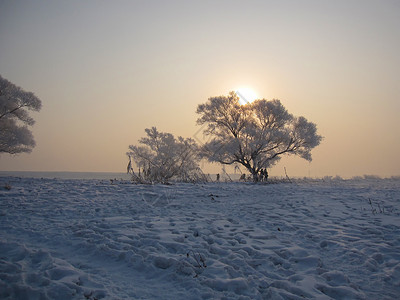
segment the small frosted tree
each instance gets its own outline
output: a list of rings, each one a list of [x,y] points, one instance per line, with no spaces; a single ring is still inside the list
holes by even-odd
[[[170,133],[159,132],[155,126],[150,129],[145,129],[147,136],[139,140],[140,146],[130,145],[127,154],[129,158],[128,172],[131,172],[134,178],[139,181],[156,182],[166,183],[172,179],[186,182],[203,180],[203,174],[200,169],[198,164],[199,156],[199,150],[197,145],[193,139],[180,137],[176,138]],[[134,172],[131,163],[132,159],[140,170],[136,173]]]
[[[210,97],[206,103],[198,105],[197,112],[200,116],[196,122],[200,125],[206,124],[204,134],[211,136],[211,140],[203,145],[203,155],[211,162],[216,162],[226,165],[238,164],[243,166],[252,174],[254,179],[257,180],[257,176],[262,168],[268,168],[272,166],[285,154],[297,155],[311,162],[311,150],[320,144],[322,137],[317,134],[317,129],[315,124],[307,121],[304,117],[295,117],[286,110],[279,100],[259,100],[243,105],[239,105],[239,98],[235,92],[230,92],[228,96]]]
[[[29,154],[35,146],[35,142],[32,133],[27,126],[32,126],[35,122],[33,118],[29,115],[28,110],[35,111],[39,111],[41,108],[41,100],[32,93],[31,92],[27,92],[0,76],[0,153],[16,154],[25,152]]]

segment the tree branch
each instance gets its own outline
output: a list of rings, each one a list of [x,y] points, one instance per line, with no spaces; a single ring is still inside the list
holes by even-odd
[[[17,107],[7,112],[6,112],[1,115],[0,114],[0,119],[5,116],[9,114],[12,114],[16,111],[22,108],[28,106],[26,105],[21,105]]]

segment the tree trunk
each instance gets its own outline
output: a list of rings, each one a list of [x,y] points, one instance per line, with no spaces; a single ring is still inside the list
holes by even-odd
[[[253,180],[254,182],[258,182],[258,176],[255,172],[253,175]]]
[[[252,168],[248,168],[248,169],[252,175],[253,176],[253,180],[254,182],[258,182],[258,175],[256,170],[253,166]]]

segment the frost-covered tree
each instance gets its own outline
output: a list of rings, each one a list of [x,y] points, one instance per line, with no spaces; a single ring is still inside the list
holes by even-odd
[[[279,100],[259,100],[243,105],[239,105],[239,98],[235,92],[230,92],[228,96],[210,97],[206,103],[198,105],[197,112],[200,116],[196,122],[200,125],[206,124],[204,134],[211,136],[211,140],[203,145],[203,155],[211,162],[216,162],[226,165],[239,164],[244,166],[253,176],[255,180],[261,169],[271,167],[285,154],[297,155],[311,162],[311,150],[320,144],[322,137],[317,134],[317,129],[315,124],[307,121],[304,117],[295,117],[286,110]]]
[[[39,111],[41,108],[41,100],[34,95],[32,92],[27,92],[0,76],[0,153],[18,154],[24,152],[30,153],[35,146],[35,142],[32,134],[28,127],[34,124],[34,119],[29,115],[28,110],[35,111]]]
[[[131,172],[134,178],[139,181],[156,182],[166,183],[172,179],[183,181],[194,181],[203,180],[203,174],[200,169],[198,164],[199,156],[199,150],[197,145],[193,139],[180,137],[176,138],[170,133],[159,132],[155,126],[150,129],[145,129],[147,136],[139,140],[140,146],[130,145],[127,154],[129,158],[128,172]],[[136,173],[132,170],[131,160],[134,161],[139,169]]]

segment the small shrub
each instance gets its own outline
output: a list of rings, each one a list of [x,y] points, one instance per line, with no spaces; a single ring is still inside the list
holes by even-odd
[[[199,151],[198,147],[193,139],[180,137],[176,138],[171,134],[160,132],[154,127],[146,130],[147,137],[141,139],[139,142],[143,146],[129,146],[130,151],[127,153],[129,160],[127,171],[132,174],[132,180],[139,183],[167,183],[172,180],[184,182],[206,182],[207,178],[201,170],[198,163],[199,159]],[[132,160],[137,164],[138,171],[134,172],[132,165]]]

